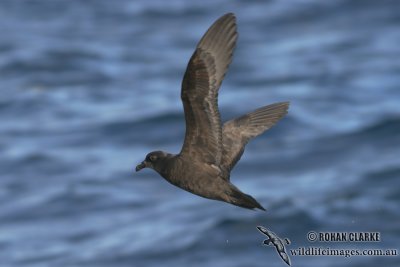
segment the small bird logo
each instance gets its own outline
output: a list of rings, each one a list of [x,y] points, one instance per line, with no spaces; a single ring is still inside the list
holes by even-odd
[[[257,228],[260,232],[268,237],[268,239],[265,239],[263,242],[264,245],[271,245],[275,246],[277,252],[284,262],[291,266],[291,262],[286,250],[285,246],[285,242],[288,246],[290,244],[290,240],[288,238],[282,239],[279,237],[273,232],[266,228],[261,226],[257,226]]]

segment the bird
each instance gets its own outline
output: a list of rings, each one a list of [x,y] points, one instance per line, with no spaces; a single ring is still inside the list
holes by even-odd
[[[275,234],[275,233],[268,229],[262,226],[257,226],[257,228],[260,232],[268,237],[268,239],[263,240],[263,244],[266,245],[271,245],[275,246],[277,252],[284,262],[291,266],[291,262],[286,250],[285,245],[290,245],[291,242],[288,238],[282,239]]]
[[[182,189],[199,196],[232,204],[243,208],[265,210],[263,206],[249,194],[245,194],[230,181],[230,173],[243,154],[246,144],[252,139],[269,129],[288,113],[289,102],[280,102],[265,106],[226,122],[222,126],[218,105],[218,92],[232,59],[238,36],[236,18],[233,13],[227,13],[213,23],[200,40],[188,63],[181,86],[181,99],[183,104],[186,127],[183,145],[179,154],[174,154],[162,151],[155,151],[148,153],[143,161],[135,167],[137,172],[144,168],[149,168],[154,170],[170,183]]]

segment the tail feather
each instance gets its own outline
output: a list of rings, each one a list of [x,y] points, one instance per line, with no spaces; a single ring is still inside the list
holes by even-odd
[[[229,195],[229,200],[228,202],[234,205],[245,208],[249,209],[253,209],[258,208],[258,209],[266,211],[266,209],[260,204],[251,196],[242,192],[239,190],[235,188],[236,189],[233,189]]]

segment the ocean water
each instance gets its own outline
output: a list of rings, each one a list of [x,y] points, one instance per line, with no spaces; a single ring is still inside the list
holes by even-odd
[[[273,248],[262,246],[263,237],[255,227],[261,225],[292,241],[287,249],[315,246],[343,249],[400,249],[400,9],[397,1],[353,0],[321,1],[315,0],[281,1],[175,0],[169,1],[121,0],[115,1],[5,0],[0,3],[0,223],[0,267],[91,266],[95,267],[156,266],[286,266]],[[180,84],[187,62],[200,38],[213,21],[228,11],[237,14],[239,38],[233,62],[220,91],[219,104],[223,120],[233,118],[258,107],[280,101],[291,101],[289,114],[272,129],[251,142],[231,176],[232,181],[245,192],[254,196],[268,211],[251,211],[194,196],[170,185],[154,172],[147,169],[135,174],[134,167],[152,150],[179,152],[184,137],[184,122],[180,93]],[[400,266],[400,256],[356,256],[347,258],[339,256],[291,256],[292,266]],[[334,243],[308,242],[308,231],[345,232],[381,232],[381,242]]]

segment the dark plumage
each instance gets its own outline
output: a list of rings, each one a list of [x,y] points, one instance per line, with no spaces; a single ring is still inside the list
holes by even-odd
[[[249,140],[259,135],[270,128],[287,113],[289,102],[278,103],[263,107],[240,117],[226,122],[222,127],[217,102],[219,88],[224,78],[227,69],[231,61],[237,38],[236,21],[234,14],[228,13],[217,20],[208,30],[202,38],[190,60],[185,73],[182,84],[181,96],[184,108],[186,127],[185,139],[181,152],[176,155],[158,151],[149,153],[144,161],[136,167],[136,172],[147,167],[155,170],[169,182],[187,191],[206,198],[223,201],[242,207],[250,209],[258,208],[265,210],[254,198],[242,192],[230,182],[230,172],[242,155],[245,147]]]

